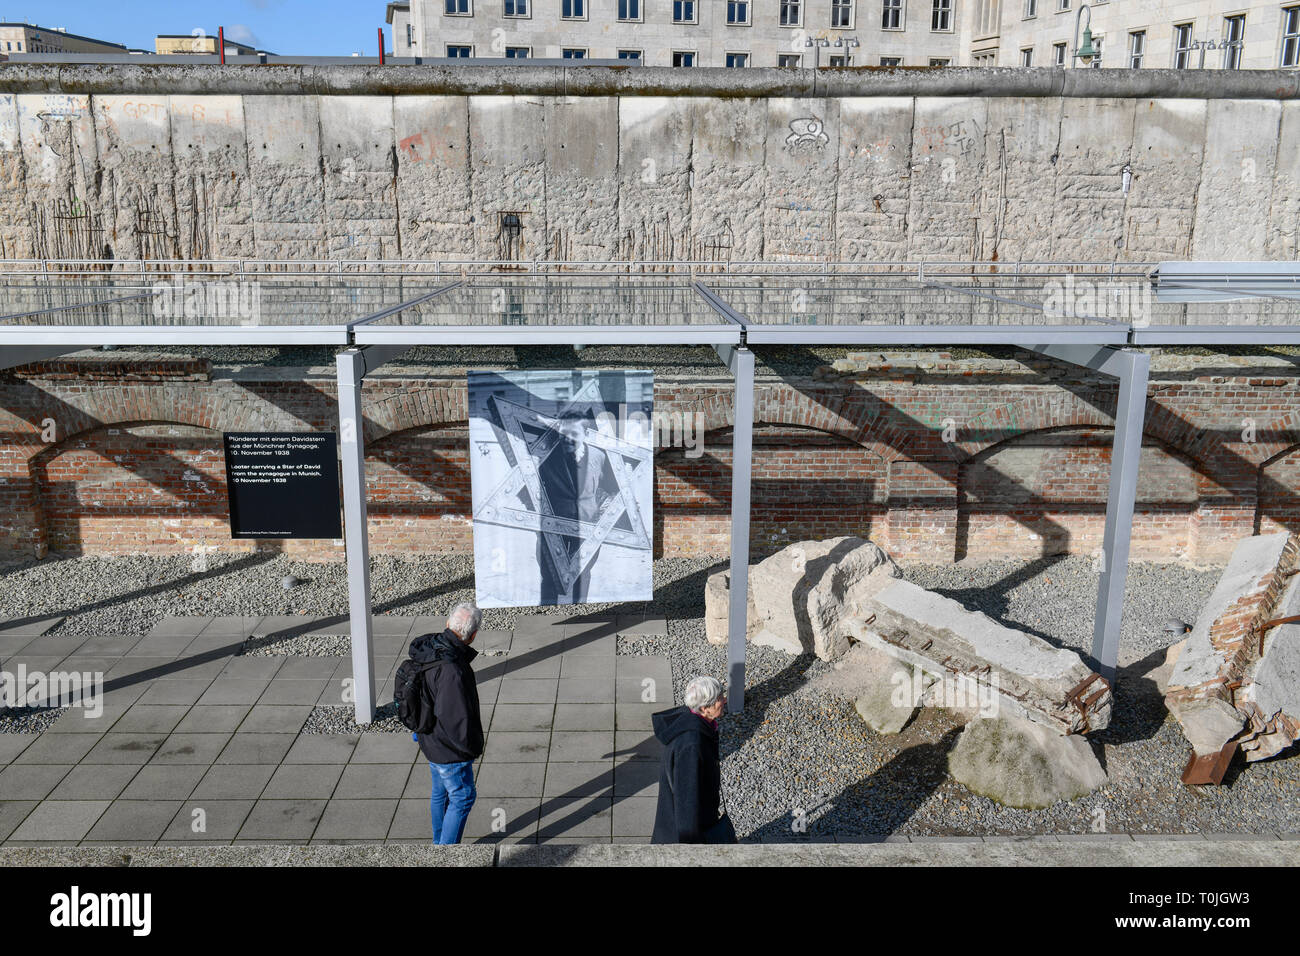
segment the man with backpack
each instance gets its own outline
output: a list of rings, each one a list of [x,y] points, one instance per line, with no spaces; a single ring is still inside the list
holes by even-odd
[[[396,700],[401,721],[416,733],[412,733],[431,767],[432,787],[430,808],[434,844],[455,844],[461,841],[468,815],[477,797],[473,774],[473,762],[483,753],[484,741],[476,679],[470,664],[478,653],[471,648],[481,621],[481,610],[472,603],[459,603],[450,612],[444,632],[423,635],[411,641],[408,660],[399,667],[396,682]]]

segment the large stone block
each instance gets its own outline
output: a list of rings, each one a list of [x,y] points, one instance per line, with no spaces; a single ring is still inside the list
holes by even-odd
[[[1025,809],[1041,809],[1063,800],[1070,801],[1086,795],[1107,783],[1107,776],[1086,740],[1078,735],[1061,735],[1041,724],[1004,716],[996,719],[976,719],[967,724],[949,757],[949,770],[953,777],[972,791],[1008,806]]]

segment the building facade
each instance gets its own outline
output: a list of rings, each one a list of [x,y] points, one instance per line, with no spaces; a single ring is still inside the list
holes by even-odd
[[[770,67],[859,66],[978,66],[1259,69],[1300,66],[1300,0],[1104,0],[1083,5],[1077,0],[417,0],[387,5],[395,56],[637,59],[650,66]],[[1088,26],[1099,55],[1086,64],[1073,56]]]
[[[52,29],[25,23],[0,22],[0,55],[15,53],[128,53],[128,49],[123,45],[72,34],[62,29]]]
[[[218,51],[218,38],[216,34],[209,35],[201,31],[190,34],[180,35],[158,35],[155,39],[155,53],[161,55],[216,55]],[[228,39],[224,39],[225,56],[254,55],[260,52],[255,47]]]

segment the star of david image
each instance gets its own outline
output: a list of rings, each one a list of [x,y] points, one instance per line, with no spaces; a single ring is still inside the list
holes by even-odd
[[[601,405],[598,382],[590,381],[551,416],[495,395],[488,399],[489,408],[496,420],[492,423],[511,469],[473,514],[473,521],[540,533],[546,554],[562,591],[569,591],[580,576],[586,573],[605,543],[648,552],[653,544],[634,491],[635,480],[652,462],[652,450],[595,429],[584,432],[587,449],[599,449],[612,472],[617,491],[604,497],[594,521],[555,513],[541,474],[551,456],[564,454],[561,427],[567,413]],[[576,539],[576,550],[569,542]]]

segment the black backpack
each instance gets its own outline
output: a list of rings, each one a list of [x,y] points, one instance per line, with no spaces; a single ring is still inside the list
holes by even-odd
[[[441,652],[436,652],[432,660],[419,662],[409,657],[399,665],[395,678],[394,701],[399,719],[404,726],[414,732],[424,734],[431,733],[435,726],[434,701],[424,674],[444,657]]]

